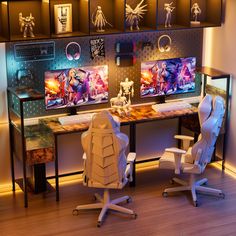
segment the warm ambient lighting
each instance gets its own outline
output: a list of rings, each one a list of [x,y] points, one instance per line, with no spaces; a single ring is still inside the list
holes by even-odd
[[[205,52],[203,55],[203,65],[206,65],[211,66],[212,64],[213,48],[213,29],[211,28],[206,28],[208,29],[204,29],[203,47],[203,49],[204,53]]]
[[[60,178],[60,186],[64,186],[78,183],[81,184],[83,180],[82,178],[82,174],[78,174],[78,175],[69,176]],[[151,170],[159,168],[158,167],[158,165],[159,161],[155,161],[157,160],[148,162],[142,163],[140,163],[136,165],[136,171],[139,172]],[[4,184],[6,185],[2,185],[0,189],[0,196],[8,195],[12,195],[12,193],[11,188],[12,188],[11,184]],[[226,167],[224,173],[236,179],[236,169],[233,167],[229,165],[226,165]],[[222,162],[220,161],[221,162],[216,162],[209,165],[219,170],[222,170]],[[55,180],[53,179],[51,179],[47,181],[53,186],[55,186]],[[22,191],[21,190],[16,183],[16,189],[15,193],[19,193]]]
[[[7,6],[7,2],[5,1],[0,4],[5,5]]]

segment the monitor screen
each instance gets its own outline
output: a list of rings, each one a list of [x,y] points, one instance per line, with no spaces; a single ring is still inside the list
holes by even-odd
[[[188,57],[186,58],[179,58],[160,60],[145,62],[141,63],[141,80],[140,93],[142,98],[145,97],[161,96],[166,95],[187,93],[190,92],[195,92],[195,79],[196,61],[196,57]]]
[[[65,69],[50,71],[45,71],[45,103],[46,109],[53,109],[69,107],[74,107],[82,105],[88,105],[93,104],[104,103],[108,101],[108,67],[106,64],[101,66],[93,66],[73,68]]]

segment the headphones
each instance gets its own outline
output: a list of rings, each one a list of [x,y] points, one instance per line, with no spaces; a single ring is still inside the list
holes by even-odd
[[[80,58],[81,54],[81,49],[80,45],[76,42],[71,42],[69,43],[68,43],[65,49],[65,53],[68,60],[72,61],[73,60],[78,60]],[[69,51],[71,52],[68,52]],[[71,53],[72,52],[74,53]]]
[[[163,35],[158,38],[158,48],[161,53],[164,52],[169,52],[171,49],[172,39],[169,37],[171,36],[169,36],[165,34],[166,35]],[[168,43],[165,44],[165,46],[161,46],[160,43],[161,40],[163,39],[166,38],[168,39]]]

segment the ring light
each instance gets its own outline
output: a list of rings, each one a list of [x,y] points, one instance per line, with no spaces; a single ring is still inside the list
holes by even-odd
[[[81,49],[80,45],[76,42],[72,42],[68,43],[65,49],[65,53],[68,60],[72,61],[73,60],[79,60],[81,53]],[[74,52],[73,54],[68,52],[70,50]]]
[[[160,52],[169,52],[171,49],[172,40],[171,40],[170,36],[166,35],[163,35],[159,37],[158,40],[158,48]],[[164,46],[160,46],[160,41],[163,39],[166,38],[168,39],[168,43]]]

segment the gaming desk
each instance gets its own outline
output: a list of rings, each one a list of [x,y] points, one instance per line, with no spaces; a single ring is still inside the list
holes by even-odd
[[[114,115],[118,116],[120,120],[121,126],[129,125],[130,129],[130,148],[131,153],[136,151],[136,124],[161,120],[179,118],[183,117],[196,116],[197,112],[197,107],[192,106],[191,108],[180,110],[165,112],[155,112],[151,107],[151,105],[139,105],[137,106],[133,106],[131,112],[130,116],[121,117],[111,112],[113,116]],[[58,118],[47,118],[40,120],[40,123],[46,126],[52,133],[54,137],[55,165],[55,171],[56,193],[56,200],[59,201],[59,190],[58,159],[58,136],[72,133],[76,133],[85,131],[89,128],[89,123],[83,123],[71,125],[61,125],[58,120]],[[134,164],[134,174],[133,179],[132,186],[135,186],[135,177],[136,173]],[[178,130],[180,134],[181,128],[181,119],[179,119]]]

